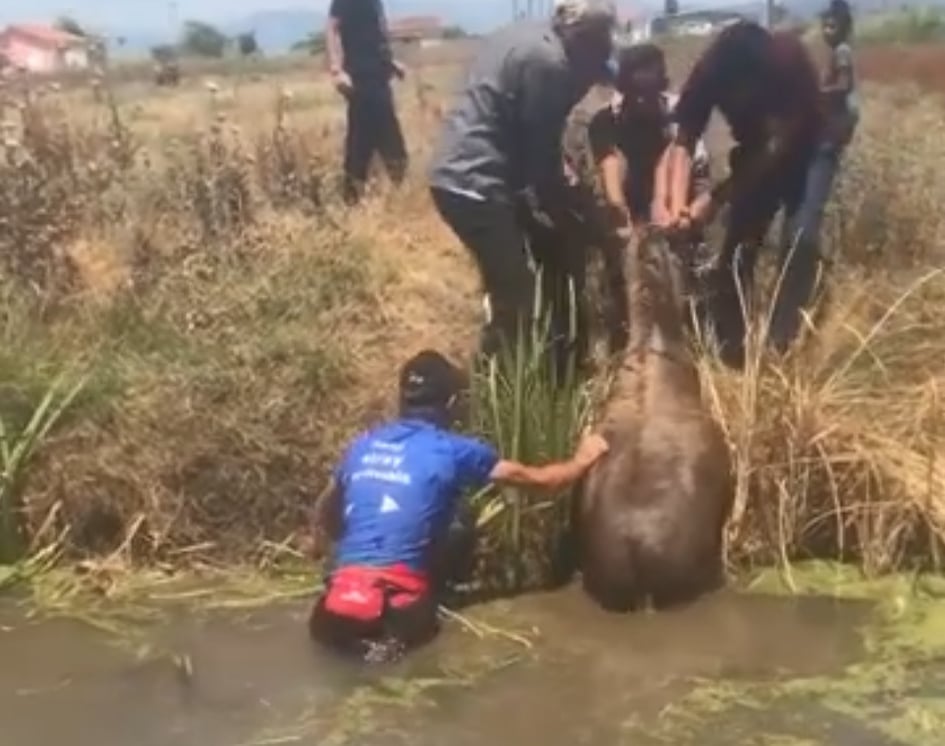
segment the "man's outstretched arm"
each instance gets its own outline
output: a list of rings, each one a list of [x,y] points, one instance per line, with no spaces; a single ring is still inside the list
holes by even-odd
[[[589,468],[608,451],[608,443],[599,435],[586,435],[571,459],[541,466],[531,466],[516,461],[503,459],[496,464],[491,473],[490,478],[494,482],[554,491],[567,486],[580,479]]]

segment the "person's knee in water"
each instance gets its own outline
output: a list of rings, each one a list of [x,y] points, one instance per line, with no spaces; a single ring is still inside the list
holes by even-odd
[[[334,542],[325,591],[316,603],[310,619],[310,635],[326,645],[366,657],[378,652],[382,659],[427,642],[437,634],[437,610],[442,587],[449,573],[444,560],[456,547],[446,543],[463,496],[493,481],[537,488],[558,489],[577,480],[608,448],[601,437],[587,434],[570,460],[535,467],[502,458],[490,444],[450,431],[451,411],[460,391],[460,373],[440,354],[426,349],[408,361],[400,371],[400,410],[398,418],[365,432],[352,442],[335,470],[331,486],[318,501],[312,518],[316,540],[326,538]]]

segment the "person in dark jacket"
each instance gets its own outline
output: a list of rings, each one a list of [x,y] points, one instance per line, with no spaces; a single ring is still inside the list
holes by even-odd
[[[403,182],[408,164],[408,157],[400,123],[396,111],[391,82],[392,77],[404,78],[404,66],[393,58],[389,42],[386,17],[381,0],[331,0],[326,38],[329,65],[334,87],[347,99],[347,126],[344,161],[344,196],[347,204],[354,204],[361,198],[372,158],[379,154],[392,181],[396,184]]]
[[[607,450],[607,443],[599,435],[587,434],[571,459],[538,467],[503,459],[491,444],[450,431],[450,410],[459,390],[460,373],[441,354],[428,349],[409,359],[400,372],[400,413],[396,419],[372,429],[353,440],[335,471],[333,483],[315,508],[315,532],[335,541],[324,595],[319,598],[309,619],[312,638],[334,649],[376,662],[384,662],[428,641],[436,635],[438,598],[448,578],[448,569],[471,542],[460,532],[450,536],[450,528],[464,495],[494,482],[544,489],[557,489],[577,481]]]
[[[784,208],[786,229],[781,239],[781,260],[785,276],[774,302],[770,337],[782,350],[794,336],[806,294],[795,292],[797,283],[806,284],[810,260],[816,253],[816,237],[808,225],[798,225],[818,212],[812,202],[823,198],[809,187],[809,176],[821,138],[823,125],[817,69],[800,39],[790,32],[771,32],[747,20],[728,27],[719,34],[696,63],[682,89],[675,110],[677,132],[662,161],[670,186],[666,202],[655,205],[656,223],[681,226],[709,219],[724,202],[730,205],[726,234],[713,287],[712,315],[723,361],[737,368],[744,364],[745,323],[740,286],[750,302],[757,250],[778,210]],[[736,145],[729,153],[730,176],[706,196],[691,203],[688,198],[693,148],[717,108],[729,124]],[[803,241],[792,240],[801,233]]]
[[[470,67],[458,98],[446,116],[430,169],[431,194],[437,210],[475,259],[486,290],[490,319],[482,330],[481,351],[490,356],[499,350],[503,339],[513,344],[520,328],[529,328],[535,283],[532,262],[543,271],[543,298],[551,304],[552,329],[561,362],[571,314],[569,285],[573,284],[577,297],[582,293],[584,256],[565,232],[572,223],[570,186],[566,177],[561,139],[568,115],[594,84],[608,79],[615,14],[613,4],[605,0],[558,0],[551,21],[520,21],[494,35],[486,44]]]

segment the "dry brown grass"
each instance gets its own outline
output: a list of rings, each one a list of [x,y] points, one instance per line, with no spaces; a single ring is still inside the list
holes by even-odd
[[[428,203],[422,172],[453,67],[426,67],[400,89],[400,104],[413,158],[411,182],[399,193],[380,189],[360,210],[348,213],[334,199],[343,112],[323,81],[305,71],[273,79],[220,82],[215,93],[197,81],[174,92],[121,88],[114,108],[81,88],[28,100],[14,83],[2,93],[7,142],[0,151],[0,249],[4,296],[0,358],[0,414],[20,424],[63,364],[78,359],[92,365],[93,377],[69,418],[45,446],[22,494],[25,522],[36,546],[62,533],[77,552],[110,552],[124,543],[140,558],[175,560],[196,555],[248,556],[265,541],[287,542],[299,524],[300,510],[319,490],[342,442],[366,422],[389,411],[395,367],[409,352],[431,344],[461,359],[471,350],[480,311],[474,268]],[[732,528],[731,556],[740,562],[779,560],[810,552],[857,559],[872,569],[934,559],[945,531],[940,384],[945,335],[938,315],[945,289],[939,277],[905,292],[942,259],[945,139],[937,101],[905,100],[897,91],[867,85],[864,126],[851,154],[827,232],[837,256],[829,297],[808,340],[784,366],[762,359],[743,377],[719,370],[706,358],[707,390],[730,437],[740,474],[739,510]]]
[[[900,85],[904,83],[912,84],[922,91],[940,94],[945,93],[945,43],[930,43],[907,45],[869,45],[858,49],[856,59],[859,72],[864,79],[880,83]]]

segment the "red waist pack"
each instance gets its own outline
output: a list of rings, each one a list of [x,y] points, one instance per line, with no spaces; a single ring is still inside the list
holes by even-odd
[[[426,577],[403,565],[397,565],[386,568],[353,566],[340,569],[332,576],[325,599],[325,609],[336,615],[366,622],[376,621],[382,617],[387,606],[397,609],[406,607],[420,600],[428,591],[429,585]]]

